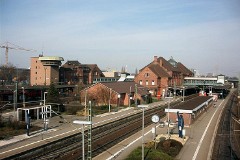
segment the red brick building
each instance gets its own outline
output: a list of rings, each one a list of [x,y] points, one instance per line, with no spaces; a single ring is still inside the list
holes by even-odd
[[[85,85],[89,84],[93,84],[93,80],[96,78],[104,77],[104,75],[97,65],[98,64],[82,64],[77,61],[67,61],[60,69],[60,81],[66,84],[85,84]]]
[[[141,103],[145,102],[148,95],[149,97],[150,95],[147,88],[135,83],[136,82],[109,82],[107,83],[97,83],[81,91],[80,92],[81,102],[84,103],[85,101],[94,100],[96,104],[100,106],[103,105],[111,105],[118,106],[116,105],[123,106],[129,106],[134,103],[136,99]]]
[[[39,57],[31,57],[31,61],[30,78],[30,83],[32,86],[35,85],[49,85],[52,83],[58,83],[59,81],[59,66],[61,66],[61,61],[65,61],[64,60],[62,57],[52,56],[47,56],[39,55]]]
[[[149,88],[151,94],[160,98],[161,96],[166,94],[169,88],[173,88],[178,86],[182,86],[183,82],[185,76],[190,76],[194,74],[182,64],[178,62],[177,62],[172,58],[168,61],[161,57],[154,56],[154,60],[149,64],[140,70],[138,74],[137,74],[135,78],[135,82],[139,84]]]

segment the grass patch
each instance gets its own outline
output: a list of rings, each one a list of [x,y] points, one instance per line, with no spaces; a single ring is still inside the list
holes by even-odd
[[[145,147],[144,149],[145,155],[145,159],[150,160],[173,160],[173,158],[167,154],[159,150]],[[133,151],[125,160],[141,160],[142,158],[142,147],[139,147]]]
[[[5,121],[3,121],[1,119],[0,124],[0,140],[6,140],[10,139],[15,136],[19,135],[24,134],[27,132],[26,127],[26,123],[24,122],[11,120]],[[30,132],[35,131],[41,129],[40,127],[34,126],[30,126]]]
[[[145,146],[144,151],[145,158],[143,159],[150,160],[173,160],[178,154],[183,146],[180,142],[172,139],[168,139],[166,140],[164,139],[158,143],[156,149],[154,149],[154,143],[152,142],[147,143]],[[139,147],[133,151],[125,160],[141,160],[142,158],[142,147]]]

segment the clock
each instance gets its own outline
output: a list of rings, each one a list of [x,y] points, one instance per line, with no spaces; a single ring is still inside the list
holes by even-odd
[[[152,121],[152,122],[156,123],[159,122],[159,116],[157,115],[153,115],[151,119]]]

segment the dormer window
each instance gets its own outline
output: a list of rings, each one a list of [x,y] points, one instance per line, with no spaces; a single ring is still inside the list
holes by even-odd
[[[149,77],[149,73],[145,73],[145,77]]]

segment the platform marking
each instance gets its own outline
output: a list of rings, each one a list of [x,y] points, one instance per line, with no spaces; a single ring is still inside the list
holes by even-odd
[[[105,160],[110,160],[114,159],[120,155],[121,153],[122,152],[136,142],[141,139],[142,139],[142,136],[139,137],[133,141],[123,148],[121,149],[117,152]],[[153,131],[151,130],[150,130],[143,135],[145,136],[151,132]],[[155,126],[157,127],[161,126],[159,125]]]
[[[1,152],[0,155],[13,151],[17,150],[18,149],[25,148],[23,147],[31,146],[31,145],[45,141],[59,136],[73,132],[79,129],[73,129],[75,130],[68,131],[54,136],[47,138],[46,138],[42,140],[41,140],[31,143],[18,147],[4,152]]]
[[[38,143],[43,142],[47,140],[49,140],[57,137],[60,136],[73,132],[75,132],[75,131],[80,129],[81,128],[76,128],[76,129],[65,132],[51,137],[43,139],[43,140],[36,141],[22,146],[16,148],[3,152],[0,153],[0,155],[2,155],[10,152],[15,151],[19,149],[33,145]],[[112,118],[102,121],[94,123],[92,124],[94,125],[107,121],[111,120],[112,119],[117,119],[115,118],[123,116],[125,115],[120,115],[122,116],[119,116]],[[126,113],[128,114],[124,114],[127,115],[132,113]],[[86,125],[85,127],[87,127]]]
[[[214,113],[209,122],[201,138],[198,145],[193,157],[192,160],[195,160],[197,156],[202,143],[205,136],[210,125],[213,118],[218,110],[219,107],[218,106]],[[225,101],[223,100],[220,104],[219,106],[221,106],[221,104]]]

